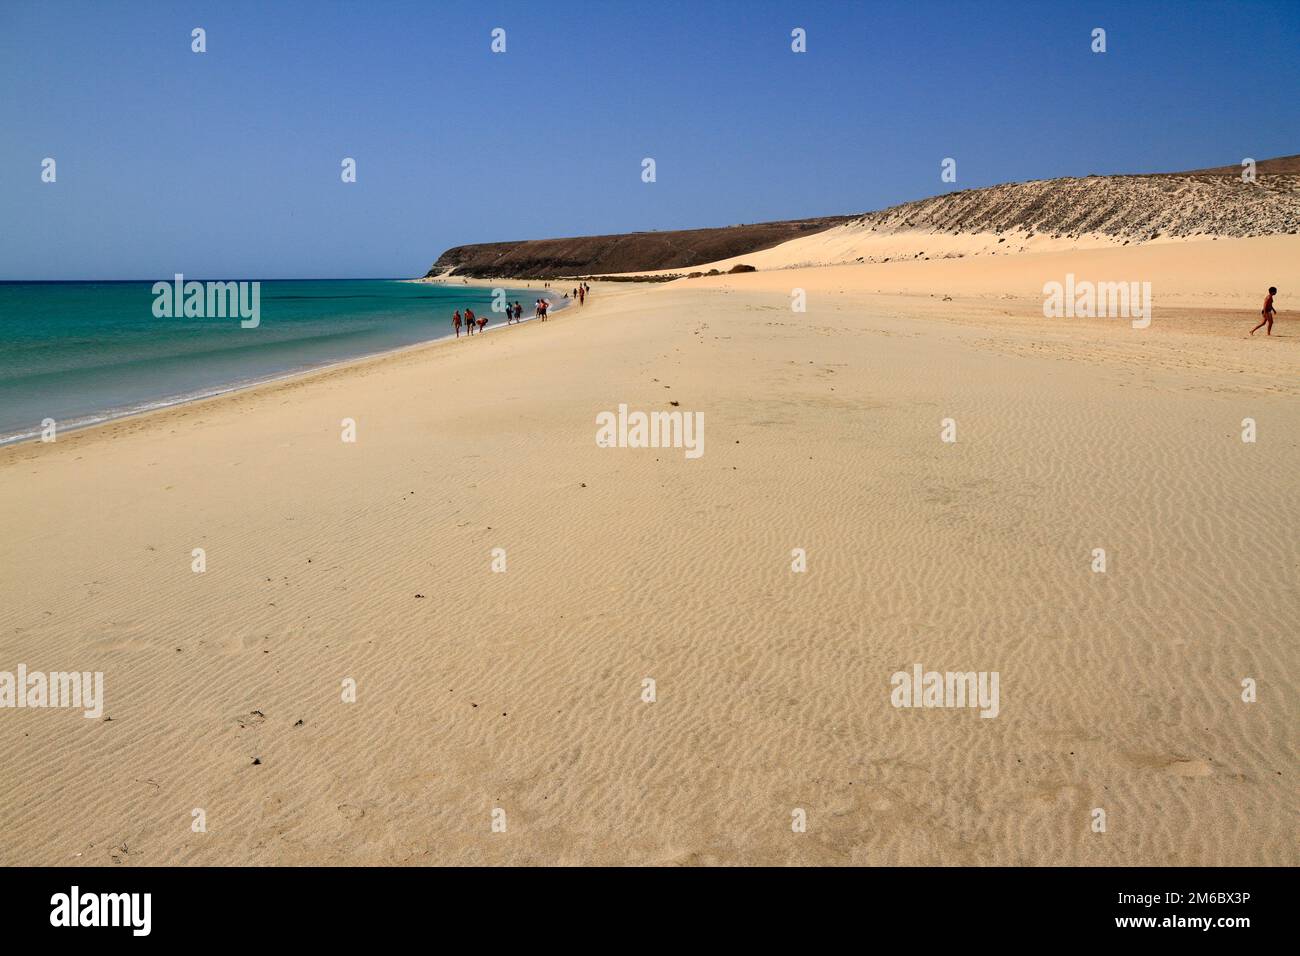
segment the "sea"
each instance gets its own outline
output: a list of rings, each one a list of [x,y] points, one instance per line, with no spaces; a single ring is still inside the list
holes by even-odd
[[[484,287],[423,284],[395,279],[262,281],[257,326],[239,317],[169,317],[153,281],[0,282],[0,445],[41,435],[43,422],[53,421],[58,432],[206,397],[353,359],[453,336],[452,313],[467,307],[490,318],[487,332],[505,330],[505,313],[492,312],[493,290]],[[523,304],[523,317],[530,320],[538,291],[506,288],[506,300]],[[553,311],[566,303],[548,295]]]

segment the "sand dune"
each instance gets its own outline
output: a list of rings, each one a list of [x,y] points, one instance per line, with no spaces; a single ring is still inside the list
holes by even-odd
[[[602,285],[589,306],[479,340],[444,343],[0,452],[0,497],[6,502],[0,666],[104,671],[108,722],[61,711],[9,710],[0,722],[5,863],[438,863],[1295,864],[1291,776],[1298,611],[1298,338],[1280,297],[1282,338],[1245,339],[1246,297],[1262,280],[1209,263],[1297,262],[1293,238],[1090,250],[1122,273],[1150,274],[1165,296],[1146,334],[1114,320],[1044,321],[1040,276],[1090,264],[1077,251],[767,272],[654,286]],[[889,676],[918,662],[928,668],[1001,672],[1000,715],[892,707]],[[706,452],[596,447],[595,415],[618,406],[669,410],[705,412]],[[791,311],[791,283],[807,291],[807,313]],[[1111,556],[1105,575],[1089,569],[1095,547]],[[357,420],[357,443],[340,441],[342,418]],[[807,549],[808,571],[791,573],[793,548]],[[1241,442],[1244,417],[1258,422],[1258,442]],[[939,440],[943,418],[956,420],[957,443]],[[207,572],[191,572],[194,547],[207,549]],[[1257,703],[1240,699],[1246,677],[1259,682]],[[507,832],[490,832],[494,807],[506,811]],[[507,571],[492,572],[492,548],[506,549]],[[807,811],[807,833],[790,831],[795,808]],[[191,831],[193,809],[206,811],[207,833]],[[340,700],[344,679],[356,680],[356,703]],[[1106,833],[1091,832],[1095,809],[1106,810]]]
[[[785,293],[808,284],[845,291],[1028,300],[1041,310],[1044,283],[1062,280],[1067,273],[1095,281],[1149,281],[1157,308],[1258,311],[1267,287],[1300,288],[1300,235],[1160,242],[1128,247],[1105,244],[1090,247],[1063,240],[1036,244],[1034,251],[1001,253],[992,236],[905,232],[884,236],[831,230],[821,235],[788,243],[757,253],[699,267],[724,270],[741,261],[755,265],[760,272],[742,275],[678,280],[681,285],[721,283]],[[862,264],[853,261],[859,255],[875,260]]]

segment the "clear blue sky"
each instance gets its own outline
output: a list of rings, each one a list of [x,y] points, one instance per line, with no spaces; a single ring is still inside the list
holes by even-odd
[[[421,275],[446,246],[472,242],[713,225],[864,211],[944,191],[938,168],[944,156],[958,160],[958,189],[1051,176],[1196,168],[1300,152],[1300,2],[1246,2],[998,3],[603,0],[596,2],[147,2],[0,2],[0,279],[153,278],[174,274],[236,278]],[[339,181],[345,155],[358,160],[358,183]],[[792,28],[807,29],[808,53],[790,52]],[[1090,52],[1090,31],[1106,28],[1108,53]],[[491,54],[489,32],[507,30],[507,54]],[[190,30],[207,30],[208,53],[191,53]],[[41,160],[56,158],[58,183],[40,182]],[[641,159],[657,160],[657,183],[641,183]]]

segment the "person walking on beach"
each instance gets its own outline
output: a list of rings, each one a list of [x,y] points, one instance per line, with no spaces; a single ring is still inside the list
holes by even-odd
[[[462,322],[462,318],[459,309],[454,312],[453,322],[456,338],[460,337]]]
[[[1271,336],[1271,332],[1274,318],[1276,313],[1273,304],[1274,297],[1277,291],[1276,287],[1269,287],[1267,296],[1264,301],[1261,313],[1263,317],[1260,323],[1253,328],[1250,332],[1251,336],[1260,328],[1267,325],[1267,329],[1266,334]]]
[[[578,291],[578,295],[580,306],[585,304],[585,288],[580,288]]]
[[[516,302],[514,306],[514,316],[516,323],[521,322],[522,310],[522,303]]]
[[[488,316],[484,315],[483,317],[478,318],[477,322],[478,326],[478,330],[482,332],[488,322]]]
[[[467,333],[472,335],[474,331],[475,321],[475,316],[471,309],[467,308],[465,311],[465,322],[467,329]]]

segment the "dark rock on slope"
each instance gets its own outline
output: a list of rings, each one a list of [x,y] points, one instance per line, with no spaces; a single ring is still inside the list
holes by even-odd
[[[445,251],[428,273],[429,277],[447,273],[471,277],[549,278],[672,269],[746,254],[819,232],[851,220],[851,215],[700,229],[491,243],[460,246]]]

